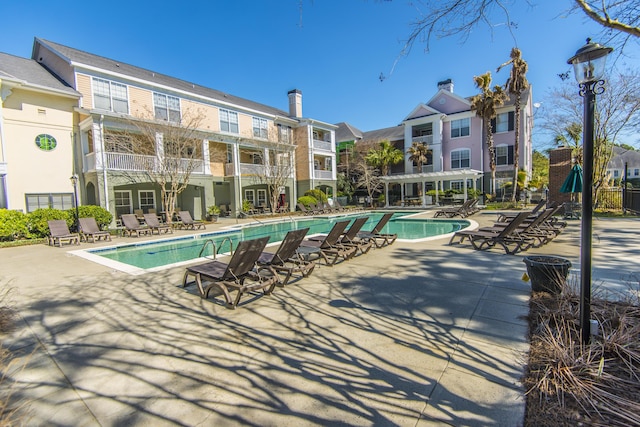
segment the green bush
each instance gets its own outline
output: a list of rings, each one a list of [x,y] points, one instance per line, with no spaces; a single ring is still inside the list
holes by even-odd
[[[110,225],[113,219],[113,215],[107,210],[99,206],[91,205],[78,206],[79,218],[94,217],[100,229],[104,229]],[[68,216],[73,220],[75,220],[75,208],[67,210]]]
[[[297,202],[303,204],[306,208],[310,208],[312,205],[315,206],[317,202],[315,198],[311,196],[306,195],[298,198]]]
[[[322,191],[318,189],[313,189],[306,191],[303,196],[309,196],[313,197],[316,201],[324,202],[328,202],[328,198],[326,194]]]
[[[253,204],[248,200],[247,201],[246,199],[242,201],[242,211],[246,213],[247,212],[248,212],[254,208]]]
[[[61,219],[67,222],[68,226],[72,226],[74,222],[74,214],[70,215],[68,211],[64,211],[56,209],[47,208],[45,209],[38,209],[28,214],[27,224],[31,237],[46,237],[49,233],[47,221],[50,220],[56,220]]]
[[[29,236],[29,230],[27,224],[27,215],[20,211],[4,209],[0,209],[0,241],[10,241],[24,238]]]

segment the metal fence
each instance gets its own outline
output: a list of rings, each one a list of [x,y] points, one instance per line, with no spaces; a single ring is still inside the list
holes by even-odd
[[[619,188],[611,188],[609,189],[601,189],[599,194],[597,207],[600,209],[611,210],[623,210],[634,212],[632,213],[640,214],[640,188],[629,188],[625,189]]]
[[[636,214],[640,214],[640,188],[628,188],[624,190],[624,196],[623,198],[624,202],[623,206],[626,211],[631,211]]]

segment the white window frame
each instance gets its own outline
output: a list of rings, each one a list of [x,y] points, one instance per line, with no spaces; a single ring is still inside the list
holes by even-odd
[[[510,147],[506,144],[496,145],[495,150],[496,162],[496,166],[505,166],[510,164],[508,162],[509,158],[509,154],[508,147]],[[504,158],[504,162],[499,161],[502,158]]]
[[[41,208],[50,208],[62,210],[66,210],[74,208],[73,193],[27,193],[25,196],[26,211],[29,213]]]
[[[120,113],[129,114],[128,97],[128,86],[124,84],[115,82],[109,80],[93,77],[92,80],[92,91],[94,108]],[[109,104],[102,106],[96,103],[96,99],[103,99]]]
[[[450,135],[451,139],[466,137],[470,136],[470,127],[471,123],[470,118],[461,118],[463,119],[452,120],[450,123],[451,130],[450,131]],[[454,136],[454,130],[456,130],[458,134]],[[466,129],[466,134],[462,134],[464,129]],[[466,121],[466,125],[464,124]]]
[[[330,157],[326,157],[325,160],[325,170],[328,171],[332,171],[332,158]]]
[[[280,124],[277,125],[278,129],[278,141],[284,143],[289,143],[291,139],[290,135],[291,129],[289,126],[285,126]]]
[[[253,137],[264,139],[268,139],[268,122],[266,119],[257,117],[252,117],[253,133]]]
[[[155,210],[156,204],[156,196],[155,191],[146,189],[141,189],[143,190],[138,190],[138,200],[139,208],[145,210],[147,213],[149,208],[154,208]],[[152,203],[148,203],[148,199],[149,193],[151,194]],[[143,204],[143,198],[145,199],[146,203]]]
[[[640,168],[635,168],[634,171],[634,176],[640,176]]]
[[[239,128],[238,113],[234,111],[223,109],[219,109],[220,125],[220,130],[223,132],[238,134],[239,132]]]
[[[450,166],[452,170],[459,169],[466,169],[470,168],[471,162],[471,150],[467,148],[459,148],[461,149],[452,150],[450,154],[451,158],[450,161]],[[465,166],[463,166],[463,161],[467,160],[468,164]],[[466,153],[468,155],[466,157],[462,156],[462,153]],[[454,166],[454,161],[457,161],[457,166]],[[455,160],[454,157],[458,157]]]
[[[617,178],[620,177],[620,171],[616,169],[614,169],[613,172],[613,178]]]
[[[495,121],[496,125],[496,129],[493,129],[494,133],[505,133],[509,131],[509,112],[504,112],[506,113],[500,113],[496,115]]]
[[[256,202],[255,195],[255,190],[251,189],[245,189],[244,192],[244,200],[246,200],[252,204],[254,207],[255,205],[255,200]]]
[[[256,202],[257,200],[257,205],[255,206],[262,206],[266,208],[267,206],[267,190],[263,189],[258,189],[257,192],[257,197]]]
[[[181,122],[181,113],[180,98],[155,92],[154,91],[153,96],[155,118],[161,120],[177,123]]]
[[[128,207],[128,212],[123,212],[128,214],[133,213],[133,207],[132,190],[114,190],[114,205],[117,214],[118,212],[118,208]],[[126,205],[121,203],[123,197],[119,197],[119,194],[127,194],[128,202],[130,202]],[[119,213],[118,216],[122,214],[123,213]]]

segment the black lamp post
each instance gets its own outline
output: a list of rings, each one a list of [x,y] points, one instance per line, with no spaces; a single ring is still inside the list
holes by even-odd
[[[79,216],[78,197],[77,186],[79,178],[77,174],[73,174],[70,178],[74,191],[75,216],[75,231],[79,233]]]
[[[567,61],[574,66],[575,76],[580,88],[580,94],[584,99],[583,150],[583,177],[581,235],[581,252],[580,256],[581,268],[580,324],[581,328],[581,342],[588,345],[590,337],[590,319],[592,238],[593,189],[594,121],[596,95],[605,92],[603,79],[606,57],[613,49],[608,47],[604,47],[587,39],[587,43],[579,49],[573,57]]]

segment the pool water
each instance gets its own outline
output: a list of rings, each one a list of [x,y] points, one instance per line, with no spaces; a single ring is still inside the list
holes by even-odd
[[[368,214],[369,218],[361,230],[371,230],[384,214],[380,212],[369,212],[345,216],[304,218],[280,222],[274,222],[248,226],[241,226],[227,230],[125,245],[114,247],[89,250],[90,254],[95,255],[142,269],[152,269],[205,257],[211,257],[214,244],[218,254],[230,252],[230,242],[234,249],[240,241],[267,236],[271,237],[268,243],[275,243],[283,240],[289,230],[310,227],[308,234],[328,233],[336,222],[347,219],[351,220]],[[469,220],[440,220],[411,218],[407,212],[397,212],[383,229],[382,233],[398,234],[399,239],[413,241],[454,232],[468,226]],[[208,240],[207,248],[202,248]]]

